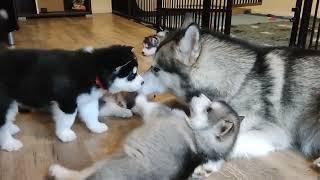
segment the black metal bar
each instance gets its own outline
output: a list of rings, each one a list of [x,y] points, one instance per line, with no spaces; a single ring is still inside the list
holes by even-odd
[[[217,15],[218,11],[217,7],[218,3],[218,0],[214,0],[215,4],[214,5],[214,26],[213,30],[216,31],[217,27]]]
[[[224,10],[222,13],[222,19],[221,32],[223,32],[225,25],[225,18],[226,10],[225,12],[226,8],[226,0],[223,0],[223,5],[222,9]]]
[[[218,32],[221,31],[222,32],[220,28],[220,21],[221,13],[219,10],[218,15],[218,22],[217,26]],[[221,10],[221,1],[223,0],[219,0],[219,5],[218,9]],[[224,13],[223,11],[222,13]]]
[[[225,25],[224,34],[225,34],[229,35],[230,33],[231,24],[232,10],[233,0],[227,0],[226,16]]]
[[[202,20],[202,27],[207,28],[209,28],[210,14],[210,9],[211,1],[209,0],[203,0],[203,5]]]
[[[300,26],[298,39],[298,43],[297,46],[301,48],[305,48],[307,36],[308,34],[309,23],[311,11],[312,4],[312,0],[305,0],[304,3],[303,11]]]
[[[290,47],[295,46],[296,46],[297,37],[298,33],[298,29],[300,21],[301,8],[302,4],[302,0],[297,0],[296,3],[296,4],[295,8],[292,8],[293,13],[294,11],[294,17],[290,20],[293,22],[292,27],[290,39],[289,45]]]
[[[312,46],[314,33],[315,29],[315,25],[317,20],[317,16],[319,3],[319,0],[317,0],[315,9],[314,18],[313,16],[314,20],[313,18],[312,31],[310,37],[309,48],[308,46],[309,50]]]
[[[156,9],[156,25],[157,31],[160,31],[161,29],[161,21],[162,15],[161,17],[162,12],[161,14],[162,10],[162,0],[157,0]]]
[[[320,31],[320,21],[318,24],[318,29],[316,41],[315,46],[316,51],[318,48],[319,39]]]

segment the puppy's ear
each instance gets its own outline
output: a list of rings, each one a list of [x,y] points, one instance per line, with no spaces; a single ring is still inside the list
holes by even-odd
[[[193,22],[193,17],[192,13],[186,13],[184,17],[184,19],[183,23],[181,27],[181,29],[184,29],[191,25],[194,21]]]
[[[151,43],[154,45],[157,45],[158,43],[158,39],[154,37],[151,39]]]
[[[187,58],[183,58],[183,63],[187,65],[191,65],[195,63],[196,59],[199,57],[200,53],[200,31],[197,25],[195,24],[191,24],[186,30],[184,36],[180,39],[179,44],[179,51]]]
[[[132,51],[130,52],[134,52],[134,47],[130,46],[126,46]]]
[[[234,123],[230,121],[222,120],[220,120],[215,126],[217,127],[215,128],[217,131],[217,136],[218,138],[222,138],[228,134],[231,133],[234,126]]]

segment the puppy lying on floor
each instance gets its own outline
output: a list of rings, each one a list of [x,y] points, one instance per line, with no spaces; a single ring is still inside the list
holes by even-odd
[[[104,160],[88,168],[81,171],[75,171],[67,169],[59,165],[54,165],[50,167],[49,174],[57,180],[93,180],[112,179],[123,180],[178,179],[185,179],[192,173],[195,167],[210,159],[224,160],[232,149],[238,134],[241,118],[226,104],[222,102],[212,102],[203,95],[199,97],[194,97],[191,102],[190,118],[182,111],[175,109],[171,109],[163,105],[152,102],[148,102],[144,96],[138,96],[133,110],[141,115],[145,123],[128,137],[124,147],[124,154],[118,157],[114,157],[108,160]]]
[[[128,118],[132,116],[133,114],[131,110],[134,99],[131,99],[136,97],[136,93],[132,92],[131,93],[127,92],[122,92],[114,94],[108,93],[108,92],[100,99],[99,104],[99,117],[113,117]]]

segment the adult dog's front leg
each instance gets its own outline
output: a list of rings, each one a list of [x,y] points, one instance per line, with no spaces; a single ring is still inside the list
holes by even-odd
[[[91,131],[95,133],[102,133],[107,131],[108,129],[107,125],[98,121],[99,113],[99,104],[98,99],[94,99],[83,101],[80,97],[78,100],[78,109],[81,120],[84,122],[89,129]]]

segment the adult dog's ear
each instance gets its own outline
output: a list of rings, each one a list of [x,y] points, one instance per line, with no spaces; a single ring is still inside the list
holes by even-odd
[[[182,60],[185,65],[193,65],[199,56],[201,47],[200,46],[200,32],[199,27],[195,24],[191,24],[185,31],[184,36],[180,39],[179,44],[179,50],[182,54],[184,56],[183,60]]]
[[[182,25],[180,29],[184,29],[189,27],[194,21],[193,22],[193,17],[192,13],[186,13],[184,17],[184,20]]]

